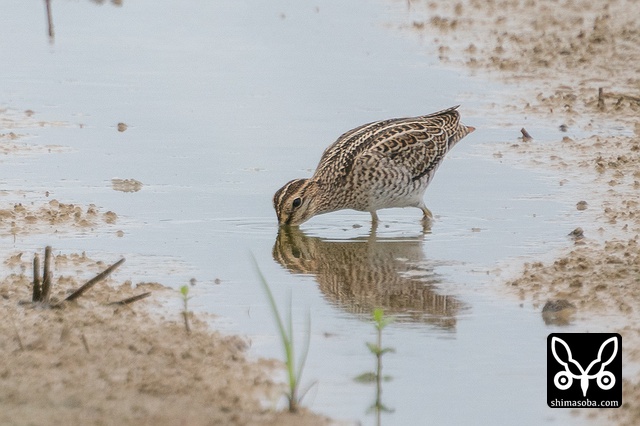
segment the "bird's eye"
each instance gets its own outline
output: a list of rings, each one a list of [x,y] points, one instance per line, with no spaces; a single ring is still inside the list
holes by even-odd
[[[292,204],[293,208],[295,208],[299,207],[302,203],[301,197],[300,199],[299,197],[294,199]]]

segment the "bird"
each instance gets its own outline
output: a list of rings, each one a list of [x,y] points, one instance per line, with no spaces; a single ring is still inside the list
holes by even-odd
[[[459,105],[427,115],[383,120],[362,125],[344,133],[324,151],[312,177],[291,180],[273,195],[273,204],[280,226],[298,226],[317,215],[347,209],[370,212],[373,226],[379,222],[377,210],[400,207],[415,207],[422,210],[424,222],[430,223],[433,216],[423,201],[424,194],[448,151],[464,137],[474,131],[474,127],[462,125],[457,109]]]

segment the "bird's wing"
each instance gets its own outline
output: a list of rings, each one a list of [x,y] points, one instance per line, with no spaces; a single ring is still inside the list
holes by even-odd
[[[374,136],[379,130],[385,128],[395,120],[391,119],[382,121],[368,123],[351,130],[341,135],[335,142],[325,149],[315,172],[314,176],[321,180],[326,177],[327,179],[346,177],[352,169],[356,158],[370,147],[374,141]]]
[[[460,129],[459,115],[455,107],[424,116],[386,120],[366,124],[343,134],[340,138],[325,150],[316,171],[316,176],[330,175],[334,177],[347,176],[351,171],[359,156],[375,153],[383,155],[408,171],[414,180],[420,179],[438,165],[448,150],[451,144],[456,142],[460,139],[457,135]]]

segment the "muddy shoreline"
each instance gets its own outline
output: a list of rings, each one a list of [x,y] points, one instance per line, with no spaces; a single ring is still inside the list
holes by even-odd
[[[527,122],[557,123],[563,131],[574,127],[589,136],[582,138],[563,137],[546,143],[517,139],[519,127],[514,127],[514,141],[498,144],[495,155],[506,160],[523,162],[539,170],[545,168],[560,177],[558,184],[577,183],[581,189],[573,195],[576,209],[586,211],[576,222],[576,231],[567,247],[552,262],[530,261],[514,276],[498,276],[504,283],[504,293],[514,296],[515,303],[528,303],[541,310],[548,301],[564,300],[572,307],[563,319],[587,331],[618,332],[623,336],[625,371],[637,371],[640,360],[640,256],[640,197],[640,70],[640,10],[632,0],[613,0],[596,3],[576,0],[562,1],[471,0],[454,3],[410,1],[415,20],[402,29],[429,40],[444,65],[454,67],[463,67],[473,74],[507,83],[513,90],[503,96],[502,101],[487,106],[488,113],[499,123],[501,114]],[[632,425],[640,422],[640,375],[626,375],[623,386],[623,407],[617,410],[575,411],[579,415],[599,423]]]
[[[245,354],[250,344],[239,336],[225,336],[212,330],[204,320],[191,314],[191,332],[187,333],[178,308],[165,305],[167,301],[177,297],[176,291],[157,283],[123,283],[113,279],[98,284],[78,299],[54,308],[31,302],[32,279],[31,266],[32,253],[16,253],[4,262],[3,269],[13,271],[0,284],[0,307],[7,321],[0,322],[0,351],[3,361],[0,372],[0,423],[16,425],[45,424],[157,425],[262,424],[301,424],[316,425],[327,424],[327,420],[304,409],[297,415],[275,409],[284,391],[283,384],[274,380],[275,373],[283,366],[276,360],[251,359]],[[54,271],[52,306],[105,267],[105,263],[90,258],[85,254],[56,254],[53,261]],[[151,297],[123,306],[110,303],[151,291]]]

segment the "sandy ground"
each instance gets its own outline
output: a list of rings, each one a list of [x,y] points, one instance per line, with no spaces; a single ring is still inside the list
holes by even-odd
[[[522,123],[502,121],[502,125],[514,127],[514,141],[496,145],[494,155],[506,161],[524,162],[538,169],[553,170],[561,185],[573,183],[578,189],[570,195],[581,215],[575,226],[582,228],[569,237],[575,242],[550,262],[528,262],[517,275],[506,280],[505,291],[518,297],[520,303],[531,303],[542,310],[546,302],[561,300],[574,307],[547,319],[554,323],[574,322],[586,331],[619,332],[623,337],[624,372],[623,408],[615,410],[585,410],[576,414],[589,417],[598,423],[633,425],[640,423],[640,378],[637,374],[640,355],[640,223],[640,110],[640,8],[635,0],[582,1],[578,0],[469,0],[457,2],[409,1],[415,19],[404,29],[424,38],[447,66],[464,67],[476,74],[507,83],[508,90],[498,102],[487,105],[487,114],[499,122],[501,117],[521,117]],[[546,143],[515,138],[523,124],[536,121],[550,123],[588,136],[578,139],[566,136]]]
[[[0,424],[23,425],[70,424],[97,425],[136,425],[301,424],[327,424],[326,419],[304,411],[295,415],[274,409],[284,390],[282,384],[274,382],[275,372],[282,367],[276,360],[248,360],[244,353],[249,344],[238,336],[224,336],[210,330],[205,322],[191,315],[191,333],[187,333],[179,309],[159,305],[163,301],[178,297],[176,292],[156,283],[118,283],[110,280],[98,284],[74,302],[65,302],[62,307],[53,308],[31,303],[33,253],[16,253],[4,262],[3,271],[14,271],[0,282],[0,307],[4,320],[0,324]],[[108,266],[83,254],[54,255],[54,281],[52,305]],[[152,292],[150,297],[125,306],[110,304],[146,292]]]

